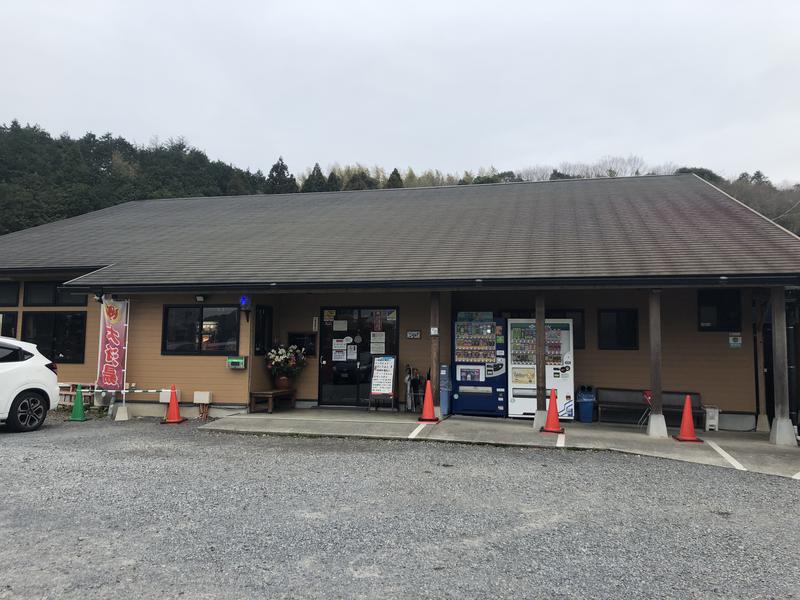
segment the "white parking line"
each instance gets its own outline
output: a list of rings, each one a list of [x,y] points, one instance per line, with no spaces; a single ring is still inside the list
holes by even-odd
[[[556,442],[556,447],[563,448],[565,445],[565,433],[560,433],[562,434],[558,434]]]
[[[414,429],[408,437],[408,439],[413,439],[425,428],[428,423],[421,423]]]
[[[714,442],[707,439],[703,440],[735,468],[739,470],[746,471],[747,469],[738,461],[734,458],[727,452]]]
[[[792,477],[792,478],[796,480],[800,480],[800,472],[799,472]]]

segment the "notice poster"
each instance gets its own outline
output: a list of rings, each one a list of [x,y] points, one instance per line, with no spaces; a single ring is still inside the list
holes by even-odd
[[[370,346],[370,354],[385,354],[385,342],[372,342]]]
[[[106,296],[102,297],[98,366],[98,371],[96,383],[97,387],[107,390],[122,390],[125,386],[125,362],[127,347],[127,329],[128,301],[116,301]]]
[[[384,343],[385,341],[385,332],[381,331],[375,331],[371,332],[371,337],[370,341],[373,343],[377,342]]]
[[[335,350],[345,350],[347,345],[346,339],[333,339],[332,344],[332,349]]]
[[[336,311],[334,308],[333,310],[327,309],[329,310],[324,310],[323,317],[325,322],[330,322],[334,321],[336,315]]]
[[[347,331],[348,327],[348,321],[346,320],[333,320],[333,330],[336,331]]]
[[[386,320],[390,322],[393,322],[397,320],[397,311],[395,310],[387,310]]]
[[[535,367],[514,367],[511,369],[512,373],[512,384],[526,384],[531,385],[536,384]]]
[[[394,380],[395,356],[381,356],[374,358],[370,392],[372,396],[394,396]]]
[[[358,346],[356,345],[348,345],[347,348],[347,360],[357,360],[358,358]]]
[[[337,362],[342,362],[347,360],[346,354],[346,350],[332,350],[332,361]]]

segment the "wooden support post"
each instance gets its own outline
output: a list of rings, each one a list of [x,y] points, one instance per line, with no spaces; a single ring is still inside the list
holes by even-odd
[[[662,348],[661,325],[661,289],[651,289],[649,295],[649,308],[648,312],[649,322],[650,368],[650,386],[652,398],[651,412],[648,420],[648,435],[652,437],[664,438],[668,436],[662,408]]]
[[[795,434],[789,415],[789,395],[786,323],[785,289],[781,287],[774,287],[771,291],[772,321],[773,369],[774,383],[773,390],[775,410],[775,416],[771,427],[770,442],[777,445],[797,446]]]
[[[536,345],[535,351],[536,357],[536,400],[537,406],[533,426],[537,431],[544,427],[546,420],[547,395],[546,372],[546,347],[545,324],[545,298],[543,293],[538,293],[535,298],[535,311]]]
[[[440,338],[439,334],[440,322],[440,292],[431,292],[430,299],[430,337],[431,341],[430,364],[430,376],[434,405],[439,407],[439,385],[440,351]]]
[[[756,370],[758,397],[758,413],[756,431],[763,432],[770,432],[770,427],[769,421],[766,409],[766,384],[764,354],[764,346],[763,329],[767,314],[768,298],[754,291],[756,317],[755,326],[756,366]]]

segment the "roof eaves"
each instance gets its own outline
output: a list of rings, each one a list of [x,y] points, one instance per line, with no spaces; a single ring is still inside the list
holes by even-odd
[[[141,292],[254,291],[254,292],[347,289],[398,289],[421,288],[457,289],[506,288],[520,287],[529,288],[632,287],[647,288],[670,287],[737,287],[792,286],[800,285],[800,272],[794,273],[752,274],[727,275],[721,274],[661,276],[579,277],[551,278],[482,279],[433,279],[313,282],[260,283],[246,282],[230,282],[222,283],[194,282],[165,284],[81,283],[79,278],[63,284],[77,291]]]

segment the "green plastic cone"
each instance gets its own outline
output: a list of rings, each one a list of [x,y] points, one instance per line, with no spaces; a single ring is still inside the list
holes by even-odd
[[[82,389],[81,385],[78,385],[71,415],[69,419],[71,421],[86,421],[87,419],[85,415],[83,399],[82,394]]]

